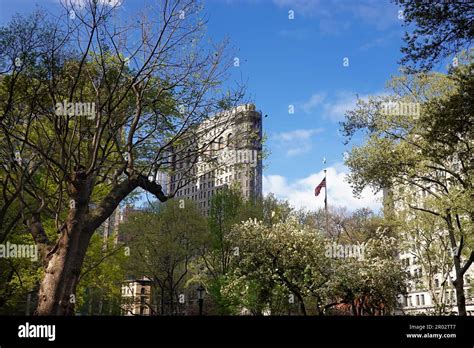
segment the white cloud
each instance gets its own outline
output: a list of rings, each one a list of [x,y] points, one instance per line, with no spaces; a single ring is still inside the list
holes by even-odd
[[[281,139],[279,140],[290,142],[290,141],[294,141],[300,139],[306,140],[310,138],[312,136],[322,131],[322,129],[318,128],[314,129],[302,129],[279,133],[276,136],[276,138]]]
[[[360,95],[354,92],[348,91],[339,91],[328,97],[326,93],[314,93],[307,101],[295,104],[298,106],[307,114],[316,113],[320,114],[322,118],[328,119],[334,122],[338,122],[344,120],[347,111],[355,109],[358,99],[368,100],[369,95]],[[377,92],[370,94],[372,96],[377,96],[386,95],[386,92]],[[320,110],[316,111],[319,106]]]
[[[326,97],[326,93],[315,93],[306,101],[300,104],[303,111],[307,113],[311,113],[316,107],[322,104]]]
[[[312,148],[311,144],[307,143],[305,143],[300,146],[301,147],[296,147],[288,149],[286,153],[287,155],[287,156],[291,157],[306,153],[308,153]]]
[[[371,50],[369,49],[385,46],[390,42],[398,39],[402,37],[403,35],[403,30],[404,29],[400,28],[399,29],[390,31],[391,32],[386,33],[385,32],[383,36],[380,36],[363,44],[359,47],[359,50],[364,51]]]
[[[340,91],[342,92],[338,92],[333,102],[323,104],[323,116],[333,121],[338,122],[344,120],[346,112],[355,108],[357,101],[357,97],[356,93],[344,91]],[[368,96],[359,96],[359,98],[364,99],[368,98]]]
[[[278,133],[274,134],[271,138],[276,141],[278,146],[286,150],[286,156],[294,156],[309,152],[312,149],[311,138],[315,135],[324,131],[320,128],[316,128],[314,129],[300,129],[287,132]]]
[[[88,5],[92,3],[92,0],[60,0],[58,1],[65,4],[69,7],[71,7],[74,9],[83,9]],[[99,0],[96,2],[100,5],[113,7],[117,7],[121,5],[123,1],[124,0]]]
[[[310,15],[314,13],[322,7],[320,0],[273,0],[273,3],[279,7],[283,7],[294,10],[305,15]]]
[[[279,198],[288,200],[293,207],[309,210],[314,210],[324,207],[324,191],[322,191],[318,197],[315,197],[314,190],[324,177],[324,173],[322,170],[304,178],[291,181],[284,177],[279,175],[263,175],[263,190],[264,194],[273,193]],[[327,169],[328,205],[331,206],[345,207],[351,211],[361,208],[367,207],[377,212],[381,207],[381,193],[374,195],[370,188],[363,191],[360,199],[353,196],[351,187],[346,180],[348,169],[341,164],[337,164]]]
[[[398,14],[398,7],[394,4],[387,1],[373,0],[361,0],[357,1],[339,0],[272,0],[277,7],[294,10],[296,19],[299,15],[307,17],[314,17],[324,20],[320,25],[321,32],[336,34],[342,30],[347,31],[351,27],[347,24],[347,20],[341,20],[341,14],[347,14],[353,18],[359,20],[372,26],[379,30],[385,30],[392,26],[399,25]]]

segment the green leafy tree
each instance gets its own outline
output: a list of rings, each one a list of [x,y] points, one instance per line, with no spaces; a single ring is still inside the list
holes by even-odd
[[[457,296],[457,306],[460,315],[466,315],[463,276],[474,260],[472,219],[473,215],[471,199],[473,193],[472,189],[473,161],[472,154],[473,124],[472,111],[473,95],[472,90],[474,81],[471,72],[472,64],[467,64],[451,70],[447,75],[436,73],[428,74],[406,75],[394,78],[388,85],[392,90],[392,96],[371,98],[367,101],[360,100],[356,109],[348,112],[342,126],[344,133],[349,139],[358,131],[365,133],[366,139],[362,145],[353,147],[346,162],[351,170],[349,180],[357,194],[365,187],[370,186],[377,190],[385,190],[389,215],[402,206],[437,217],[445,226],[456,276],[453,282]],[[416,199],[400,200],[396,192],[403,187]],[[400,109],[384,107],[391,104],[396,106],[415,105],[414,112],[400,112]]]
[[[65,315],[74,313],[74,303],[69,300],[75,294],[84,260],[93,234],[134,190],[146,190],[163,202],[175,194],[164,195],[161,186],[153,179],[159,170],[168,171],[173,160],[170,155],[177,145],[187,142],[199,123],[222,109],[219,102],[225,99],[226,105],[239,103],[243,93],[239,87],[237,91],[222,91],[221,87],[232,61],[225,42],[214,45],[205,40],[201,5],[191,0],[175,0],[154,4],[147,17],[140,16],[137,24],[124,26],[116,20],[120,4],[88,0],[84,7],[72,2],[65,5],[58,21],[41,12],[29,17],[16,17],[0,30],[0,124],[2,165],[0,172],[2,191],[0,214],[1,240],[24,221],[40,250],[44,264],[44,276],[40,284],[37,315]],[[208,145],[194,147],[190,154],[178,153],[178,162],[190,162],[193,166],[196,158],[207,150]],[[177,183],[175,192],[184,186],[190,178]],[[75,19],[68,18],[72,10]]]
[[[152,210],[132,213],[127,222],[120,226],[120,233],[126,241],[126,245],[130,248],[130,255],[127,262],[127,275],[135,279],[146,277],[152,281],[153,291],[157,306],[152,303],[148,304],[154,314],[169,315],[178,314],[181,309],[180,295],[185,293],[188,282],[192,277],[193,265],[201,254],[208,237],[208,227],[205,219],[200,213],[194,202],[186,200],[173,200],[159,206]]]
[[[459,54],[463,49],[469,49],[472,44],[474,37],[474,6],[472,2],[466,1],[417,1],[395,0],[394,2],[402,8],[402,13],[405,25],[408,28],[415,27],[410,32],[406,32],[404,37],[405,45],[401,50],[404,56],[401,60],[401,63],[412,70],[420,70],[427,71],[432,69],[434,65],[442,59],[450,56]]]
[[[445,224],[432,214],[416,211],[410,209],[398,210],[397,219],[399,229],[404,232],[401,236],[401,250],[415,258],[422,272],[420,277],[419,274],[410,274],[410,286],[414,289],[425,290],[427,289],[430,293],[433,305],[433,314],[438,315],[446,314],[447,305],[446,290],[452,286],[450,279],[450,273],[452,269],[452,257],[449,238],[445,231]],[[413,199],[413,197],[407,197],[403,199]]]
[[[200,281],[206,284],[207,289],[210,294],[212,299],[216,306],[217,313],[222,314],[230,314],[234,312],[233,306],[222,294],[222,288],[227,282],[226,276],[231,269],[231,263],[232,255],[238,251],[231,245],[227,239],[227,235],[230,233],[232,226],[242,220],[246,204],[237,186],[228,188],[229,189],[218,190],[211,200],[211,206],[208,219],[209,231],[209,242],[202,255],[202,261],[205,271],[201,276]],[[250,213],[248,209],[246,213]]]
[[[273,315],[290,313],[299,308],[299,313],[303,315],[313,314],[320,315],[331,313],[331,308],[348,305],[355,315],[363,315],[388,314],[396,307],[396,296],[404,291],[404,272],[396,256],[398,246],[395,238],[390,236],[386,230],[378,230],[365,240],[366,247],[360,258],[342,257],[333,253],[332,248],[336,239],[326,238],[324,232],[315,230],[308,225],[299,223],[296,213],[284,222],[277,222],[269,226],[261,221],[251,220],[235,225],[228,237],[230,242],[238,247],[240,252],[232,258],[234,267],[228,277],[229,281],[223,292],[235,305],[248,310],[255,315],[270,311]]]
[[[113,235],[105,240],[98,234],[94,234],[91,239],[91,243],[88,249],[79,280],[76,301],[76,312],[89,315],[121,315],[121,287],[126,275],[126,263],[129,259],[128,253],[123,244],[117,244]]]

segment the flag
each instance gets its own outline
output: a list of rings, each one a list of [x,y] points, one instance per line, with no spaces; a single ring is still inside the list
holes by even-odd
[[[326,178],[324,178],[319,185],[316,186],[315,191],[315,196],[317,196],[321,193],[320,192],[323,187],[326,188]]]

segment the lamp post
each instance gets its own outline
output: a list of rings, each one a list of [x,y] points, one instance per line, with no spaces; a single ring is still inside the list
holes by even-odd
[[[199,305],[199,315],[202,316],[203,309],[203,305],[205,290],[203,286],[201,284],[197,289],[197,293]]]

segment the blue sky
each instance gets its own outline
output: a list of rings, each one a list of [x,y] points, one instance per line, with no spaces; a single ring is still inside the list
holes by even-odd
[[[398,19],[398,7],[388,1],[380,0],[365,0],[361,1],[345,0],[336,1],[300,0],[207,0],[207,10],[210,16],[208,27],[212,37],[218,38],[227,35],[239,50],[236,55],[241,61],[239,71],[248,82],[248,90],[260,110],[269,116],[264,119],[264,127],[268,137],[267,145],[272,155],[265,161],[264,180],[264,192],[273,192],[282,198],[286,198],[295,206],[314,209],[323,205],[323,197],[314,198],[313,190],[323,177],[323,158],[327,158],[328,176],[328,200],[331,205],[347,206],[350,210],[367,205],[377,210],[380,204],[368,189],[360,200],[353,199],[350,188],[344,179],[348,169],[343,166],[343,153],[348,150],[338,132],[339,123],[344,117],[344,112],[353,106],[357,95],[363,97],[372,94],[382,93],[386,82],[392,75],[398,75],[401,40],[403,34],[402,21]],[[294,105],[295,113],[290,115],[288,111],[290,105]],[[343,59],[348,58],[349,66],[343,67]],[[294,19],[288,18],[294,13]]]
[[[343,165],[344,152],[364,140],[360,138],[345,146],[344,140],[338,132],[346,110],[353,108],[357,98],[386,93],[385,84],[393,76],[399,75],[400,48],[403,44],[403,11],[389,0],[206,0],[207,10],[210,16],[208,28],[212,37],[218,38],[227,35],[239,50],[237,54],[241,63],[235,74],[242,74],[248,81],[248,91],[261,111],[270,116],[264,119],[264,129],[268,136],[267,145],[272,155],[265,161],[264,180],[264,192],[273,192],[298,207],[313,209],[323,206],[323,197],[314,198],[314,188],[324,177],[323,168],[328,167],[328,201],[330,205],[344,206],[351,210],[362,207],[369,207],[377,211],[381,206],[381,193],[376,196],[368,189],[363,192],[361,199],[356,199],[345,179],[349,169]],[[434,66],[434,70],[445,72],[450,58]],[[288,114],[288,105],[295,105],[295,114]],[[343,66],[344,58],[348,58],[348,67]],[[290,10],[295,19],[289,19]],[[327,158],[327,164],[323,165],[323,158]]]
[[[209,15],[208,34],[215,42],[228,37],[241,66],[232,68],[232,78],[246,80],[249,96],[263,113],[269,115],[264,120],[264,130],[268,137],[267,147],[271,153],[265,162],[264,177],[264,192],[274,192],[278,196],[289,200],[294,206],[312,209],[323,206],[323,197],[314,197],[314,188],[322,179],[324,166],[328,167],[328,187],[329,205],[347,206],[350,210],[367,205],[377,210],[380,204],[370,191],[364,192],[361,200],[353,199],[350,187],[343,181],[348,170],[343,165],[343,153],[351,147],[345,146],[338,130],[345,111],[354,105],[357,94],[362,97],[383,92],[385,83],[393,75],[398,75],[401,40],[404,31],[397,7],[387,0],[204,0],[205,12]],[[29,12],[34,8],[36,1],[30,0],[0,1],[0,21],[3,25],[15,12]],[[139,7],[144,1],[124,1],[126,7]],[[37,1],[43,6],[58,5],[56,0]],[[343,66],[343,58],[348,58],[348,67]],[[290,105],[294,106],[294,114],[289,113]],[[322,163],[324,156],[327,160],[326,166]]]

